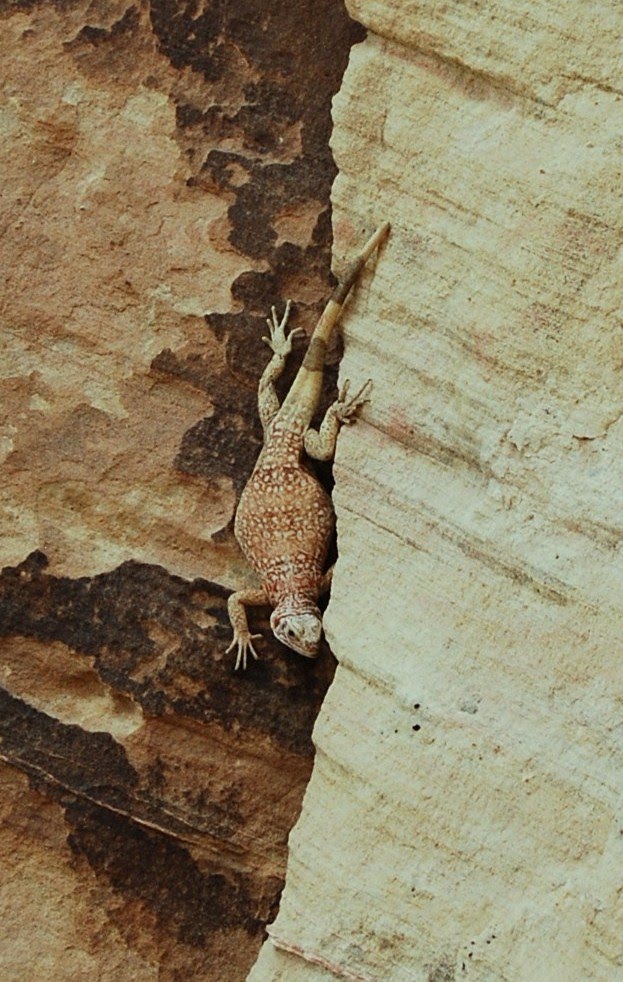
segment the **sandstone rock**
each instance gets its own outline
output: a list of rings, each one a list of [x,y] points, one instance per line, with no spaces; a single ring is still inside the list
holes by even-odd
[[[339,557],[326,624],[339,667],[315,728],[316,762],[300,819],[291,836],[286,886],[277,919],[250,979],[271,979],[512,980],[612,979],[623,974],[620,799],[622,686],[619,647],[622,573],[623,433],[620,155],[623,103],[618,41],[623,22],[610,6],[433,3],[390,4],[359,0],[350,9],[372,32],[352,55],[334,110],[333,147],[339,170],[333,193],[337,253],[347,253],[364,229],[388,217],[393,235],[349,307],[342,375],[356,382],[371,376],[374,395],[361,424],[341,436],[335,470]]]
[[[315,730],[317,761],[290,847],[286,892],[251,979],[538,980],[612,979],[623,972],[620,820],[621,416],[620,16],[610,5],[352,2],[351,10],[371,32],[353,53],[334,111],[336,269],[380,219],[392,220],[393,236],[348,305],[343,376],[375,383],[363,421],[342,435],[335,469],[340,558],[325,624],[340,666]],[[2,4],[2,332],[12,356],[3,364],[0,775],[0,972],[4,978],[239,979],[251,965],[278,903],[290,830],[311,770],[310,730],[333,671],[328,651],[316,666],[283,656],[265,635],[261,662],[243,682],[226,665],[226,593],[248,577],[228,530],[235,502],[258,447],[253,392],[264,354],[260,339],[265,309],[279,297],[294,296],[301,324],[310,327],[330,285],[328,106],[358,31],[333,3],[237,4],[222,8],[28,3]]]
[[[297,816],[312,764],[311,729],[336,664],[327,649],[315,665],[288,655],[271,639],[265,614],[258,613],[262,659],[245,678],[233,675],[225,604],[227,593],[250,578],[230,531],[235,501],[259,450],[256,383],[266,358],[264,317],[271,304],[294,298],[298,323],[309,328],[332,285],[329,190],[336,170],[329,147],[330,100],[340,83],[350,47],[364,32],[331,0],[218,4],[46,2],[0,2],[1,332],[0,521],[0,975],[5,982],[34,978],[84,980],[243,979],[275,914],[284,877],[287,835]]]

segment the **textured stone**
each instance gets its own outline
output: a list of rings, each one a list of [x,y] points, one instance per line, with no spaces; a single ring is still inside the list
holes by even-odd
[[[285,654],[258,611],[261,661],[245,676],[233,675],[226,607],[227,592],[251,579],[230,531],[235,503],[260,447],[255,388],[268,353],[261,340],[269,305],[294,298],[296,323],[309,329],[332,285],[329,190],[336,171],[329,146],[330,100],[339,86],[351,44],[364,35],[337,0],[213,3],[0,0],[0,166],[3,174],[0,201],[0,331],[4,356],[0,365],[0,760],[0,976],[8,982],[29,978],[129,980],[242,979],[256,956],[282,889],[288,832],[298,814],[312,762],[311,728],[336,665],[327,647],[316,664]]]
[[[623,974],[620,871],[623,854],[620,803],[622,686],[619,647],[622,579],[623,433],[620,154],[623,82],[618,46],[623,20],[611,6],[361,2],[350,8],[373,33],[355,49],[334,107],[333,147],[339,170],[333,193],[338,254],[348,252],[363,230],[389,218],[393,235],[351,303],[345,323],[344,378],[373,378],[373,397],[361,424],[341,436],[335,470],[339,555],[326,622],[329,640],[340,664],[314,732],[318,755],[300,819],[291,836],[286,887],[277,919],[250,979],[330,978],[412,980],[610,980]]]

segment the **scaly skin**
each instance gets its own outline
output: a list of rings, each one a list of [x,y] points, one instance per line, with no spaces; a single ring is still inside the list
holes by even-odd
[[[247,667],[248,653],[257,658],[252,640],[260,636],[250,634],[244,605],[272,605],[271,626],[276,638],[300,654],[312,658],[317,655],[323,621],[316,600],[330,586],[331,570],[324,571],[335,522],[332,501],[305,462],[304,455],[327,461],[333,457],[340,424],[353,422],[360,406],[366,402],[370,381],[349,399],[347,382],[328,411],[318,431],[309,428],[321,394],[326,347],[348,294],[366,261],[390,231],[387,222],[375,232],[332,295],[312,335],[304,361],[281,408],[274,389],[274,381],[281,375],[295,336],[303,332],[298,328],[286,335],[285,331],[291,304],[288,300],[283,318],[279,322],[274,306],[268,324],[270,336],[264,338],[274,354],[260,380],[258,401],[265,442],[253,472],[241,496],[233,528],[239,544],[261,580],[261,588],[233,593],[227,603],[234,636],[228,652],[237,647],[235,669]]]

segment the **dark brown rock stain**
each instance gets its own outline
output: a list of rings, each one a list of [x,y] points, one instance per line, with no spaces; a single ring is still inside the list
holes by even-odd
[[[330,270],[331,232],[329,197],[336,170],[329,147],[331,98],[339,88],[351,45],[363,38],[364,32],[335,0],[306,0],[298,3],[241,1],[234,4],[219,1],[198,14],[196,4],[151,3],[150,17],[161,48],[178,68],[190,67],[203,74],[207,83],[217,84],[240,69],[239,59],[242,54],[245,70],[244,103],[234,112],[218,103],[205,110],[190,103],[177,104],[178,127],[188,135],[197,132],[212,145],[203,159],[196,161],[192,185],[212,187],[231,198],[229,242],[242,254],[267,263],[266,271],[249,270],[238,277],[230,289],[241,311],[206,314],[206,322],[217,337],[223,339],[229,376],[218,384],[208,366],[195,357],[191,367],[180,364],[186,358],[169,355],[155,359],[154,368],[177,375],[189,367],[197,383],[211,396],[216,412],[186,433],[175,465],[179,470],[208,477],[232,476],[233,464],[238,461],[234,482],[239,491],[244,485],[258,452],[261,438],[256,409],[256,386],[268,352],[261,340],[270,307],[291,298],[296,302],[292,322],[311,330],[335,282]],[[281,215],[306,211],[311,203],[316,216],[307,246],[278,240],[276,226]],[[297,288],[312,285],[318,297],[316,304],[297,304]],[[300,128],[300,144],[295,151],[281,150],[294,126]],[[237,411],[247,420],[246,433],[232,417],[231,397],[223,396],[225,386],[233,394]],[[328,372],[327,396],[321,412],[335,393],[336,369]],[[294,358],[280,385],[285,392],[296,370]],[[229,455],[214,454],[210,447],[229,443]]]
[[[265,736],[289,752],[311,756],[311,730],[334,668],[328,650],[315,663],[289,654],[273,640],[266,617],[255,620],[267,643],[259,642],[260,661],[247,674],[234,674],[231,659],[223,656],[231,635],[226,603],[229,590],[204,579],[187,582],[159,567],[130,561],[108,573],[89,578],[70,579],[46,574],[47,557],[38,551],[17,567],[5,567],[0,578],[0,637],[17,635],[43,641],[60,641],[77,652],[94,657],[96,670],[104,682],[135,701],[148,716],[178,716],[201,723],[215,722],[226,731],[238,726]],[[163,666],[148,670],[159,651],[152,635],[157,628],[176,641]],[[205,629],[198,623],[206,614],[212,623]]]
[[[211,787],[202,772],[202,786],[189,784],[181,804],[175,796],[167,770],[177,765],[175,757],[166,764],[154,755],[138,768],[131,763],[125,748],[106,732],[91,732],[60,722],[0,689],[0,757],[28,774],[35,788],[65,808],[71,848],[124,900],[121,911],[113,904],[110,917],[125,924],[124,905],[138,903],[135,942],[144,946],[146,926],[155,919],[153,942],[167,950],[174,941],[196,952],[184,955],[182,961],[202,978],[228,978],[202,959],[226,959],[227,944],[221,933],[243,931],[251,946],[238,955],[250,965],[263,937],[264,925],[274,917],[283,880],[262,870],[246,843],[250,797],[265,812],[261,789],[243,786],[232,771]],[[222,660],[229,634],[225,588],[205,580],[185,581],[158,567],[130,562],[113,571],[90,578],[70,579],[46,574],[46,556],[35,552],[21,566],[4,569],[0,577],[0,638],[16,636],[63,643],[79,657],[89,655],[102,681],[140,705],[147,720],[171,720],[173,742],[179,741],[180,727],[217,727],[228,750],[215,750],[215,767],[219,754],[233,754],[240,759],[252,748],[283,774],[291,770],[293,784],[301,784],[311,765],[311,730],[334,669],[329,651],[317,663],[271,651],[276,645],[258,643],[262,659],[247,676],[234,675],[230,659]],[[163,660],[158,635],[168,638],[168,653]],[[274,840],[276,828],[268,824],[268,842]],[[206,616],[211,626],[202,629],[196,622]],[[266,619],[258,625],[270,637]],[[202,751],[211,753],[207,734]]]

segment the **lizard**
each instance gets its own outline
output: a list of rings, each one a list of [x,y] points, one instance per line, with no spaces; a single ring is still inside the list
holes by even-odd
[[[333,459],[339,426],[353,422],[371,387],[369,379],[356,394],[349,396],[349,381],[344,383],[317,431],[310,426],[320,398],[327,345],[346,299],[364,265],[390,231],[387,221],[378,228],[335,288],[313,332],[303,361],[281,406],[273,385],[283,372],[294,338],[306,332],[298,327],[285,334],[292,303],[288,299],[281,321],[273,305],[268,323],[269,335],[263,338],[273,353],[259,381],[258,407],[265,440],[254,469],[240,497],[234,523],[234,535],[247,559],[260,577],[261,586],[232,593],[228,599],[228,611],[234,637],[226,652],[237,649],[235,669],[247,667],[248,654],[259,658],[252,642],[262,635],[250,633],[245,606],[272,605],[270,624],[275,637],[298,654],[311,658],[317,657],[322,629],[322,615],[317,605],[318,598],[330,588],[332,569],[324,570],[336,520],[330,497],[306,463],[305,455],[320,460]]]

